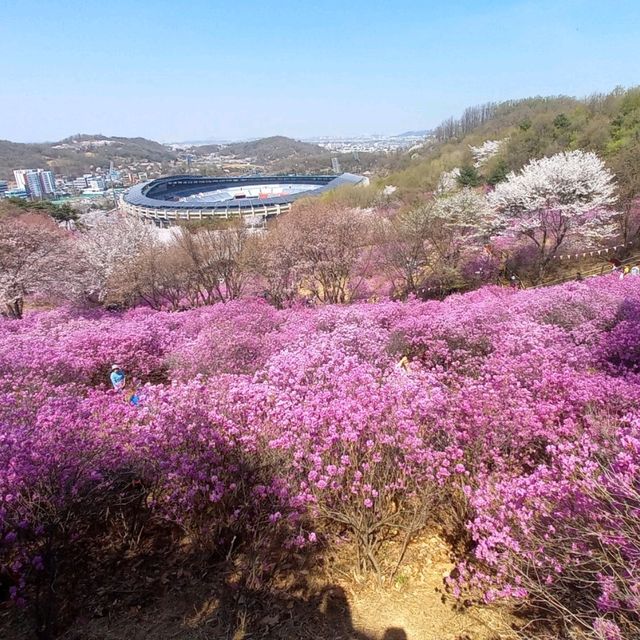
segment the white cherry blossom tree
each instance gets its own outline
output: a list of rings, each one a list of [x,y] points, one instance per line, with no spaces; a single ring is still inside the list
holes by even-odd
[[[78,244],[90,269],[91,289],[101,303],[107,298],[110,284],[127,270],[130,263],[138,258],[144,250],[160,240],[156,228],[136,218],[123,213],[119,213],[114,216],[102,220],[92,227],[79,238]]]
[[[474,167],[479,168],[484,165],[487,161],[498,153],[505,140],[488,140],[481,145],[476,147],[471,145],[469,147],[474,159]]]
[[[450,171],[446,171],[441,173],[436,189],[436,193],[440,194],[452,192],[459,188],[458,179],[461,171],[459,167],[455,167]]]
[[[542,279],[562,244],[569,239],[575,239],[592,246],[615,234],[615,226],[612,222],[616,212],[610,208],[616,200],[612,174],[596,154],[577,150],[531,161],[518,173],[513,172],[486,197],[495,213],[492,222],[494,234],[510,234],[525,238],[534,244],[537,252],[536,280]]]

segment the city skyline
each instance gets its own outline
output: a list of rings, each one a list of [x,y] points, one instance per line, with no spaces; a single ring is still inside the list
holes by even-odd
[[[636,67],[640,46],[634,27],[640,22],[640,6],[630,0],[622,0],[614,6],[589,0],[571,0],[562,3],[503,0],[473,2],[465,0],[448,7],[441,3],[403,0],[391,11],[386,3],[356,1],[345,5],[334,0],[312,7],[285,0],[275,5],[250,1],[233,5],[192,0],[185,9],[167,0],[132,3],[114,0],[104,10],[88,12],[78,0],[25,0],[5,7],[0,32],[1,58],[18,62],[3,68],[4,97],[0,104],[0,138],[18,142],[59,141],[74,132],[148,138],[165,142],[216,139],[253,139],[277,134],[298,138],[351,136],[376,133],[389,135],[411,129],[429,129],[473,104],[538,95],[582,95],[640,83]]]
[[[355,141],[360,139],[364,141],[389,140],[396,138],[400,140],[412,138],[425,137],[431,133],[432,129],[417,130],[386,133],[375,132],[335,135],[285,136],[289,138],[322,146],[331,143],[341,141]],[[166,139],[147,139],[168,146],[184,147],[191,146],[195,147],[213,144],[223,146],[241,142],[249,142],[267,138],[282,137],[280,133],[230,138],[207,138],[183,140]],[[96,136],[88,142],[93,145],[99,144],[102,138],[109,140],[115,140],[120,138],[131,139],[144,136],[122,136],[117,133],[82,131],[56,139],[20,141],[0,138],[0,141],[4,141],[19,144],[58,144],[64,142],[72,142],[80,136]],[[70,149],[73,144],[69,144]]]

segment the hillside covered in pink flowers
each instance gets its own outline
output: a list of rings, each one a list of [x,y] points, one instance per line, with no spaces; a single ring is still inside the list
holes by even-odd
[[[189,545],[211,558],[252,557],[251,582],[268,583],[278,554],[319,554],[337,544],[351,548],[355,573],[394,576],[414,538],[435,529],[449,540],[456,565],[442,588],[461,601],[525,605],[559,633],[578,629],[589,638],[638,638],[640,627],[640,278],[607,276],[551,288],[517,291],[492,286],[441,301],[387,302],[278,310],[261,301],[243,300],[175,313],[140,308],[120,313],[63,309],[28,313],[22,321],[0,320],[0,596],[18,611],[34,611],[42,633],[53,633],[73,619],[74,590],[87,567],[95,567],[106,538],[126,555],[153,543]],[[141,398],[137,407],[108,385],[112,362],[122,366]],[[64,611],[52,622],[49,607]]]

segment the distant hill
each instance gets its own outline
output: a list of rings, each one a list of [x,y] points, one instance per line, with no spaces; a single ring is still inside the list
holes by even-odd
[[[200,144],[189,147],[182,148],[182,150],[194,155],[199,156],[203,156],[208,155],[212,153],[218,153],[226,145],[215,143],[209,143],[207,144]]]
[[[203,155],[216,152],[224,156],[231,156],[239,158],[250,158],[261,164],[269,163],[292,158],[309,158],[317,156],[330,156],[329,152],[315,144],[300,141],[283,136],[274,136],[256,140],[222,145],[216,144],[193,147],[189,150],[196,155]]]
[[[377,170],[386,166],[396,158],[396,154],[362,152],[358,153],[330,151],[316,144],[304,142],[283,136],[273,136],[256,140],[224,144],[214,144],[191,147],[188,152],[200,157],[215,153],[228,159],[248,159],[261,170],[275,174],[299,173],[304,174],[328,174],[333,172],[332,158],[338,158],[341,171],[357,173]]]
[[[0,179],[13,179],[13,169],[26,168],[44,168],[53,170],[56,174],[76,176],[99,166],[106,169],[111,161],[120,166],[136,161],[167,162],[177,159],[177,154],[167,147],[157,142],[143,138],[131,138],[99,135],[79,134],[54,143],[16,143],[8,141],[0,141]]]

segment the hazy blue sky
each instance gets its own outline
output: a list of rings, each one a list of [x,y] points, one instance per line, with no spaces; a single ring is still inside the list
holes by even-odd
[[[74,0],[6,0],[0,12],[0,138],[21,141],[55,140],[77,132],[149,137],[163,141],[253,137],[276,134],[298,137],[379,132],[392,133],[431,126],[475,103],[541,94],[581,95],[640,83],[640,2],[636,0],[477,0],[447,1],[271,0],[112,0],[100,3]]]

